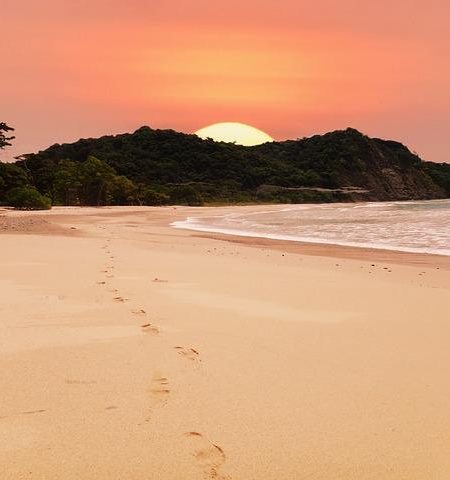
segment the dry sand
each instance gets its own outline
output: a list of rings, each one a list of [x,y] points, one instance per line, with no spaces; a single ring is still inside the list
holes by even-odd
[[[60,209],[45,213],[0,212],[0,480],[172,480],[217,479],[250,480],[312,479],[329,480],[448,480],[450,476],[450,271],[448,258],[274,242],[201,235],[168,227],[168,222],[190,215],[191,208],[142,208]]]

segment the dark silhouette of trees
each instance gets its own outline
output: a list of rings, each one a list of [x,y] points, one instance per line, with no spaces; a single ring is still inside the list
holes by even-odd
[[[6,147],[12,145],[8,142],[16,137],[12,136],[8,137],[8,132],[10,132],[14,130],[13,128],[8,126],[6,123],[0,122],[0,150],[5,148]]]
[[[249,147],[203,139],[169,130],[154,130],[143,126],[134,133],[80,140],[71,144],[54,145],[39,153],[23,155],[16,164],[0,164],[0,203],[5,204],[6,193],[15,188],[30,185],[56,205],[161,205],[170,204],[201,205],[205,203],[310,203],[343,201],[428,199],[450,197],[450,165],[424,162],[400,143],[368,137],[353,129],[349,129],[292,141],[273,142],[253,147]]]

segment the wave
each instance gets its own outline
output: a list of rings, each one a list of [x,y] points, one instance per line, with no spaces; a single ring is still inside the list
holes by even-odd
[[[450,201],[420,201],[418,202],[399,202],[352,204],[298,205],[251,212],[239,210],[229,214],[204,217],[189,217],[185,220],[173,222],[171,226],[181,229],[245,237],[264,238],[275,240],[366,248],[413,253],[421,253],[450,256]]]

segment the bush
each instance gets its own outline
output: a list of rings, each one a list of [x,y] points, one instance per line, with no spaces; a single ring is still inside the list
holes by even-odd
[[[180,185],[173,188],[170,193],[170,199],[171,203],[176,204],[186,205],[193,206],[199,206],[203,205],[203,199],[199,192],[191,185]]]
[[[51,202],[49,198],[40,194],[33,186],[24,186],[15,188],[9,191],[6,196],[6,204],[21,210],[47,210],[51,208]]]
[[[157,191],[149,187],[144,187],[140,194],[140,201],[142,205],[151,206],[157,206],[164,205],[168,204],[170,199],[168,195]]]

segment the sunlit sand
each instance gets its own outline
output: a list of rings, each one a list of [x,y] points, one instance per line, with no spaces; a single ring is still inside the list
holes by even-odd
[[[420,255],[232,237],[179,230],[167,226],[194,213],[192,208],[131,208],[59,209],[43,214],[2,212],[0,287],[3,295],[0,307],[0,371],[2,391],[0,398],[0,448],[1,478],[130,480],[159,479],[373,479],[445,479],[450,470],[448,400],[450,395],[449,362],[450,265],[447,257]],[[198,209],[195,215],[211,214],[211,210]]]

